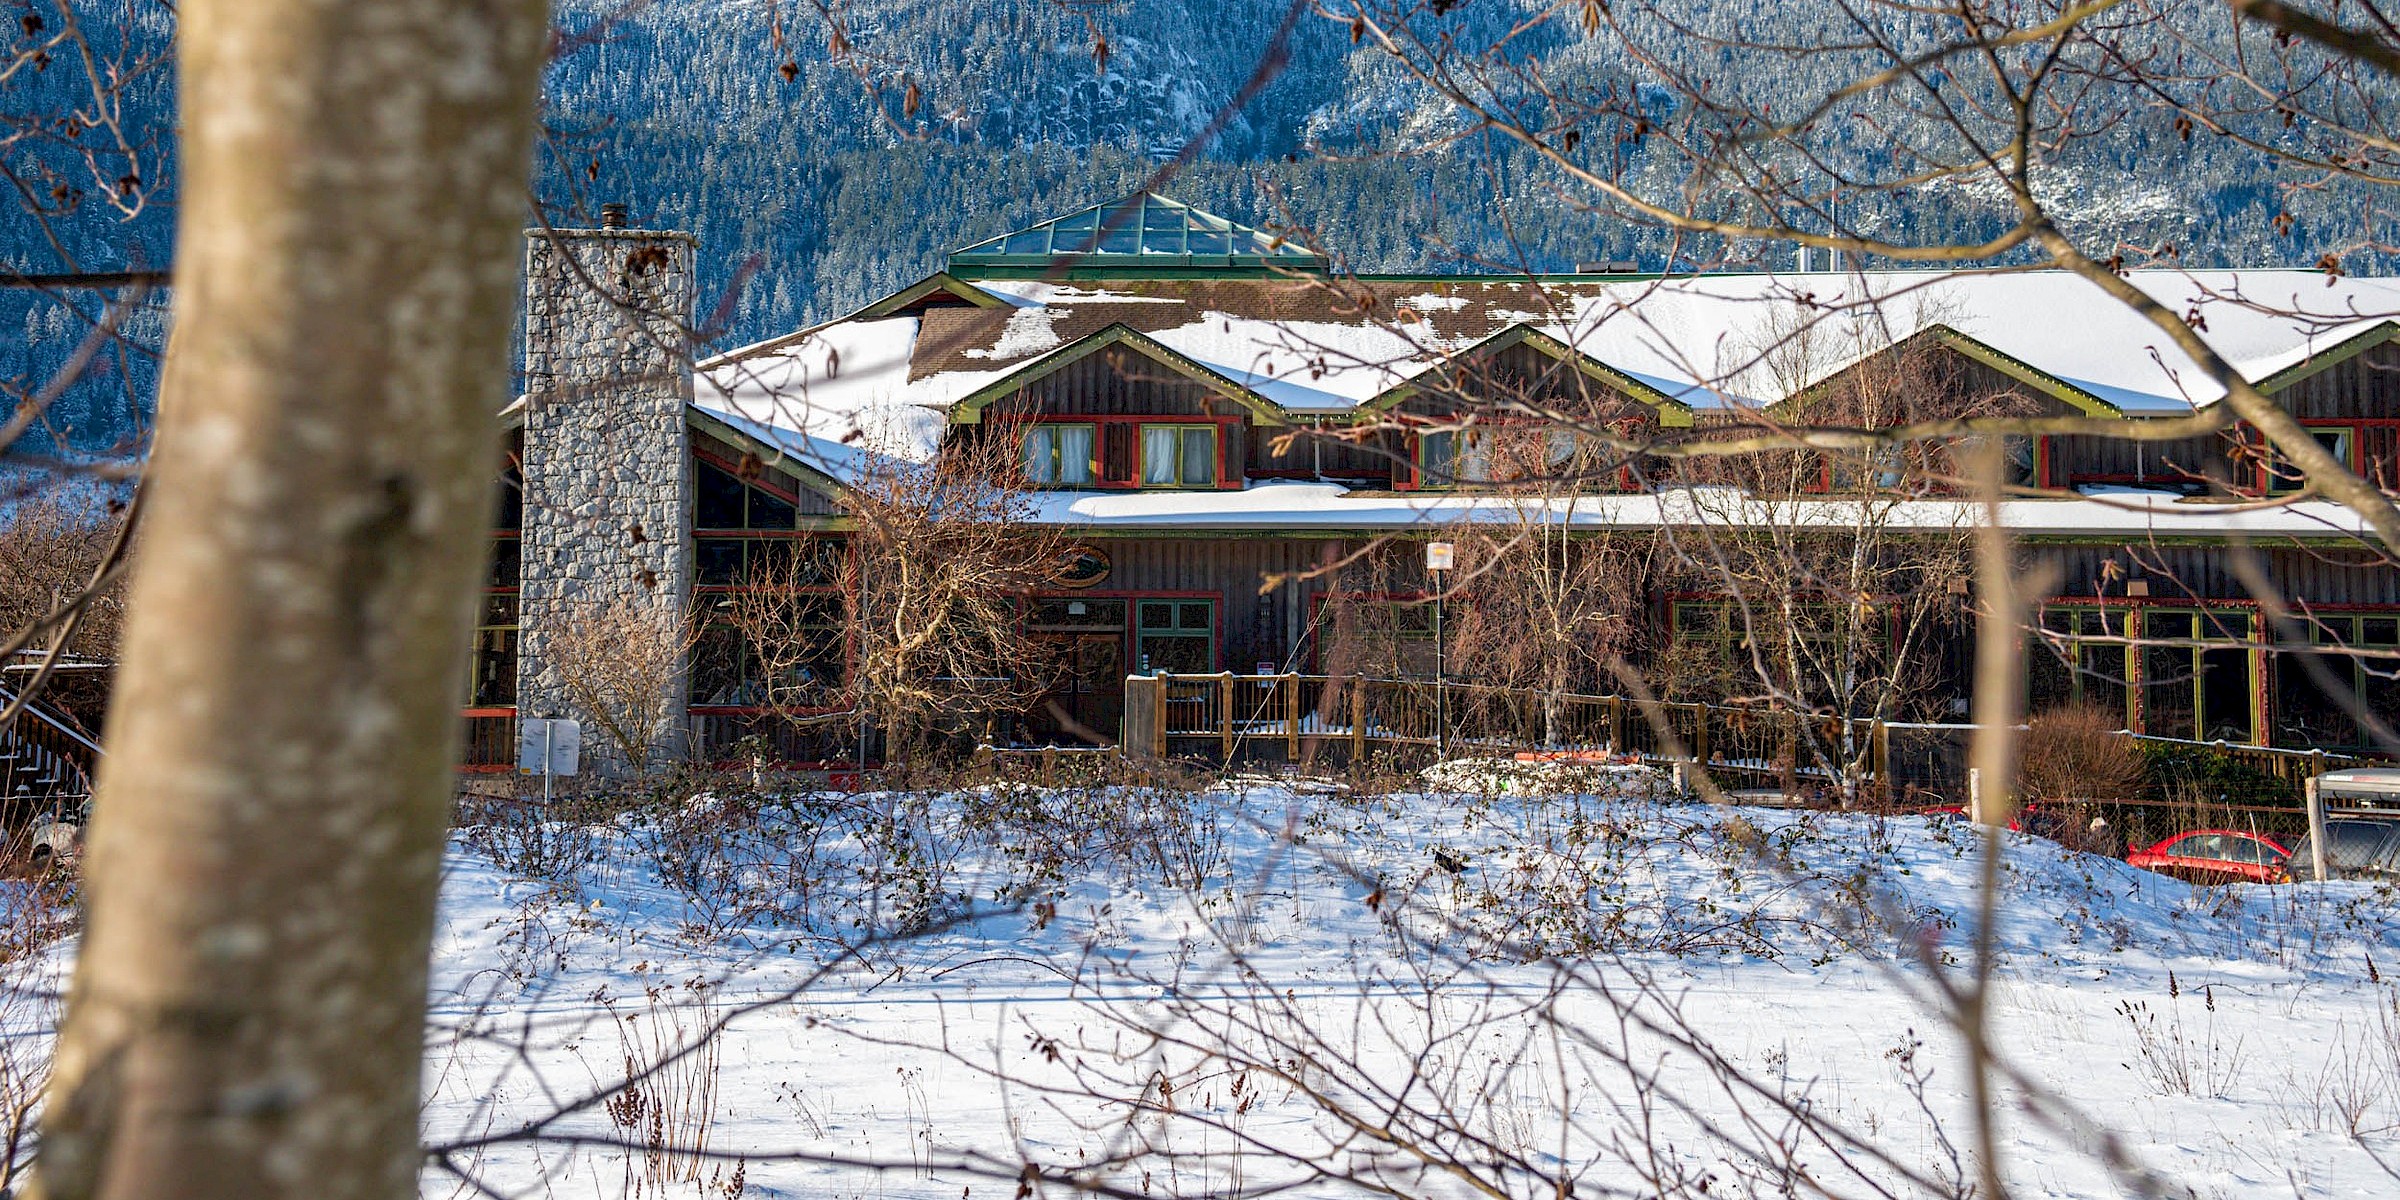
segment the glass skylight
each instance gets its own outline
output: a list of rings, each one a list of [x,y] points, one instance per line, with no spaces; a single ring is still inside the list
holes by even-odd
[[[1066,257],[1095,266],[1130,263],[1171,258],[1210,258],[1212,266],[1234,265],[1235,261],[1300,265],[1318,258],[1302,246],[1286,243],[1266,233],[1154,194],[1142,192],[1118,201],[1092,207],[970,246],[949,256],[954,266],[1044,266]]]

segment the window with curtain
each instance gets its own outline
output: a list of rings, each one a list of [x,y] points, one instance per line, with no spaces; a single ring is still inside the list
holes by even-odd
[[[1029,482],[1041,485],[1084,486],[1095,481],[1095,427],[1082,424],[1044,424],[1028,429],[1024,437],[1025,476]]]
[[[1217,483],[1217,428],[1213,425],[1144,425],[1142,429],[1141,483],[1149,487],[1214,487]]]

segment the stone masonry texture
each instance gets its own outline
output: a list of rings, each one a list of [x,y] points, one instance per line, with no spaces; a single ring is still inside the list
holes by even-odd
[[[525,272],[526,400],[522,466],[524,485],[518,711],[525,718],[575,716],[585,719],[584,754],[594,770],[605,774],[624,767],[587,715],[575,711],[545,651],[562,625],[622,601],[668,606],[677,619],[688,618],[692,481],[685,410],[693,391],[688,331],[693,308],[695,240],[681,233],[612,229],[530,232]],[[663,680],[672,701],[652,758],[677,753],[685,725],[686,679]]]

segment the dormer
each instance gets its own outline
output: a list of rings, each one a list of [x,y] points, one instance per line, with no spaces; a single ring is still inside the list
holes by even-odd
[[[1472,488],[1554,480],[1581,490],[1630,491],[1643,486],[1636,462],[1607,441],[1609,434],[1637,444],[1664,428],[1687,428],[1693,424],[1693,409],[1654,383],[1618,370],[1528,325],[1516,324],[1366,405],[1365,418],[1399,424],[1404,433],[1393,483],[1402,490]]]
[[[1123,325],[1113,325],[1012,372],[951,405],[952,438],[1008,436],[1020,442],[1026,479],[1036,486],[1072,490],[1239,490],[1254,430],[1287,423],[1280,410],[1212,370]]]

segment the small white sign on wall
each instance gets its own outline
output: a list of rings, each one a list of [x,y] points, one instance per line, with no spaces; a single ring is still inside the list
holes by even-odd
[[[572,777],[578,773],[581,733],[579,720],[569,718],[542,719],[521,719],[518,728],[518,746],[517,765],[521,773]]]

